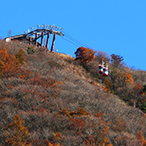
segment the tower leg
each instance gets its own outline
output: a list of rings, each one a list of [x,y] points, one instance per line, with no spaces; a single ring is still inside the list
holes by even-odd
[[[49,37],[50,33],[48,32],[46,44],[46,50],[48,50]]]
[[[31,45],[31,42],[32,38],[30,36],[29,41],[29,45]]]
[[[51,48],[51,52],[53,52],[54,48],[54,46],[56,34],[54,34],[54,35]]]
[[[37,48],[37,32],[35,35],[35,44]]]
[[[41,43],[41,47],[43,47],[43,42],[44,32],[42,32]]]

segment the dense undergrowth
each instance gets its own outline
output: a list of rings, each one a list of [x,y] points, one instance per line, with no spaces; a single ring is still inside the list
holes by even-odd
[[[7,145],[18,146],[62,146],[80,146],[134,146],[144,146],[146,143],[146,130],[146,117],[145,113],[146,101],[145,91],[146,77],[144,71],[130,69],[124,66],[114,66],[115,62],[109,66],[111,72],[111,76],[105,78],[98,74],[98,55],[96,56],[94,61],[86,62],[82,62],[64,54],[46,52],[43,47],[34,49],[33,53],[28,53],[28,46],[22,43],[16,42],[7,43],[1,40],[0,41],[0,94],[0,144],[3,146]],[[102,81],[102,87],[99,86],[100,78]],[[135,102],[137,108],[133,108],[133,102]]]

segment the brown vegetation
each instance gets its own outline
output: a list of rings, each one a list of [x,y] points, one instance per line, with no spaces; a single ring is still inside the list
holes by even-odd
[[[98,72],[98,55],[102,55],[106,58],[106,53],[99,53],[95,56],[95,60],[91,59],[94,55],[90,58],[76,60],[71,57],[65,57],[62,55],[55,53],[45,52],[43,48],[36,48],[34,54],[27,54],[27,46],[18,42],[5,43],[4,41],[0,40],[0,113],[1,117],[0,122],[0,144],[3,146],[12,145],[16,145],[20,146],[24,145],[41,146],[66,146],[70,145],[87,146],[142,146],[146,145],[146,117],[144,113],[146,110],[146,90],[145,86],[146,82],[146,76],[144,71],[134,70],[128,68],[123,65],[123,59],[119,56],[113,55],[114,62],[113,60],[109,65],[109,69],[112,71],[109,77],[102,77]],[[102,82],[101,88],[99,85],[100,78]],[[133,102],[136,102],[136,108],[133,107]],[[85,53],[87,57],[89,55]]]

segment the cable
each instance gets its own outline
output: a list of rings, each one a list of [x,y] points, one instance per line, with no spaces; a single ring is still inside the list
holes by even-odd
[[[65,36],[69,38],[69,39],[73,41],[77,44],[81,46],[85,46],[85,45],[74,38],[69,35],[65,32],[64,31]]]
[[[78,47],[80,46],[76,44],[75,43],[70,41],[71,40],[68,40],[63,37],[60,37],[63,39],[69,42]]]

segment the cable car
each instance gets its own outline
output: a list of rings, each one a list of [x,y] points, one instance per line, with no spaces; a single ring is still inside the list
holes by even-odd
[[[106,67],[103,68],[103,76],[108,76],[108,64],[106,62]]]
[[[101,65],[100,63],[99,66],[99,74],[102,74],[103,72],[103,60]]]
[[[103,76],[108,76],[108,68],[104,68],[103,71]]]

